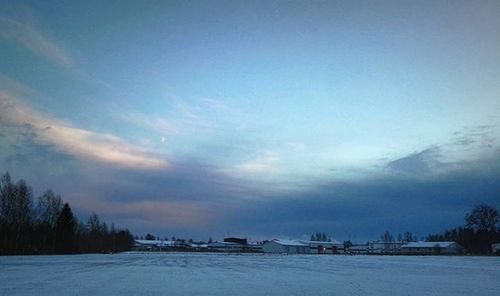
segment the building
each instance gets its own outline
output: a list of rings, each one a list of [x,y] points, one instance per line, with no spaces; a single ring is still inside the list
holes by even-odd
[[[370,245],[368,244],[354,244],[350,246],[349,246],[345,253],[354,254],[369,254],[370,252]]]
[[[262,247],[262,251],[265,253],[294,254],[336,254],[344,252],[344,244],[337,241],[324,242],[319,241],[291,240],[276,239],[266,242]]]
[[[369,242],[368,245],[368,252],[374,254],[399,254],[401,251],[402,246],[407,242],[401,241],[390,241],[376,240],[378,241]]]
[[[196,251],[207,251],[208,249],[208,244],[200,242],[194,242],[189,244],[191,250]]]
[[[401,253],[404,254],[427,255],[437,255],[444,254],[448,255],[457,254],[461,254],[464,252],[464,248],[457,243],[452,241],[444,241],[440,242],[409,242],[405,244],[401,247]]]
[[[492,253],[495,254],[500,254],[500,243],[496,243],[491,245]]]
[[[134,243],[133,250],[138,251],[160,251],[169,249],[175,247],[177,242],[173,241],[161,240],[135,240]]]
[[[250,243],[246,245],[246,250],[247,252],[258,253],[262,253],[263,251],[263,246],[262,244]]]
[[[208,243],[208,249],[209,251],[218,252],[244,252],[245,250],[245,245],[239,243],[231,242],[211,242],[213,243]]]
[[[208,244],[208,250],[216,252],[247,252],[258,253],[262,252],[262,245],[251,243],[249,244],[246,238],[229,237],[225,238],[223,242],[213,242]]]
[[[237,243],[244,245],[247,245],[247,239],[245,238],[229,237],[228,238],[224,238],[224,242],[228,242]]]
[[[263,253],[280,254],[308,254],[310,247],[306,244],[299,241],[291,240],[273,239],[275,240],[265,242],[262,247]]]
[[[308,254],[337,254],[344,251],[344,244],[340,242],[336,241],[325,242],[323,241],[300,241],[300,242],[309,246]]]

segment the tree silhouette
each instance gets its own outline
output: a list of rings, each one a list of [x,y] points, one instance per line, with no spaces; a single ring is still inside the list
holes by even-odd
[[[73,246],[75,234],[76,226],[76,222],[70,207],[68,203],[65,203],[57,220],[56,225],[56,252],[63,254],[69,254],[73,252]]]
[[[496,225],[500,222],[500,218],[498,210],[486,204],[482,204],[477,206],[472,210],[470,214],[467,214],[466,219],[466,227],[474,229],[475,231],[486,232],[491,232],[496,230]]]
[[[497,232],[497,225],[500,221],[498,210],[486,204],[480,204],[473,209],[470,214],[466,215],[466,228],[472,229],[475,233],[478,239],[480,247],[478,248],[482,249],[482,252],[491,253],[491,244],[496,240]]]
[[[52,190],[47,190],[43,195],[39,197],[37,206],[36,211],[38,226],[38,230],[41,234],[40,243],[41,251],[45,253],[53,253],[55,248],[55,238],[54,236],[56,223],[61,211],[62,207],[62,200],[60,196],[55,194]]]
[[[33,204],[32,193],[31,189],[24,180],[13,182],[9,174],[5,173],[0,178],[0,255],[31,254],[76,253],[101,252],[118,252],[131,250],[134,243],[133,237],[128,230],[121,230],[115,229],[113,224],[109,232],[106,223],[100,221],[96,214],[91,215],[88,224],[78,223],[76,218],[72,214],[70,206],[66,203],[63,209],[61,197],[50,190],[45,191],[43,195],[39,197],[35,207]]]

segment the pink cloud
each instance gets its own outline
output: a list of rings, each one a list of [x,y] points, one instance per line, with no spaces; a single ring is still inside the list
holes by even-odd
[[[110,164],[139,169],[159,169],[168,167],[168,162],[162,157],[144,149],[131,144],[117,136],[109,134],[96,132],[72,126],[68,123],[45,114],[40,113],[29,106],[20,102],[16,97],[7,92],[0,92],[0,119],[11,124],[22,126],[27,124],[31,126],[36,136],[34,140],[39,143],[52,145],[56,149],[74,156]]]

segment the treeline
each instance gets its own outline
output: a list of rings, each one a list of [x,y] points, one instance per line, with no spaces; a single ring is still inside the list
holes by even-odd
[[[385,232],[381,234],[380,239],[381,241],[386,242],[414,242],[418,240],[417,236],[412,233],[413,232],[407,231],[402,235],[401,233],[398,233],[396,237],[392,235],[389,231],[385,231]]]
[[[326,233],[318,232],[316,232],[310,236],[310,241],[330,242],[332,241],[331,237],[326,235]]]
[[[442,233],[434,234],[429,234],[426,239],[428,241],[454,241],[462,246],[471,254],[491,254],[492,252],[491,246],[494,243],[500,242],[500,230],[497,226],[500,222],[500,218],[498,210],[490,205],[482,204],[475,207],[465,218],[465,225],[454,229],[447,230]]]
[[[133,238],[129,231],[115,229],[113,223],[110,228],[105,222],[101,222],[97,214],[92,214],[86,223],[79,222],[73,214],[70,205],[62,200],[60,196],[49,190],[42,194],[35,203],[31,189],[23,179],[13,183],[8,172],[0,177],[0,255],[31,254],[61,254],[115,252],[131,250],[134,242]]]

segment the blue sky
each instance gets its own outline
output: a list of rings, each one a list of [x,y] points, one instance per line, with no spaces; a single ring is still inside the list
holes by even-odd
[[[295,1],[291,2],[247,1],[150,1],[145,3],[121,1],[50,2],[5,1],[0,14],[0,170],[28,180],[38,194],[48,187],[62,194],[82,217],[93,211],[138,233],[154,232],[160,235],[222,236],[226,234],[247,235],[255,238],[281,236],[296,237],[323,230],[338,238],[374,238],[387,229],[394,232],[410,230],[422,234],[461,224],[466,211],[481,201],[500,206],[500,82],[500,4],[495,1],[417,1]]]

